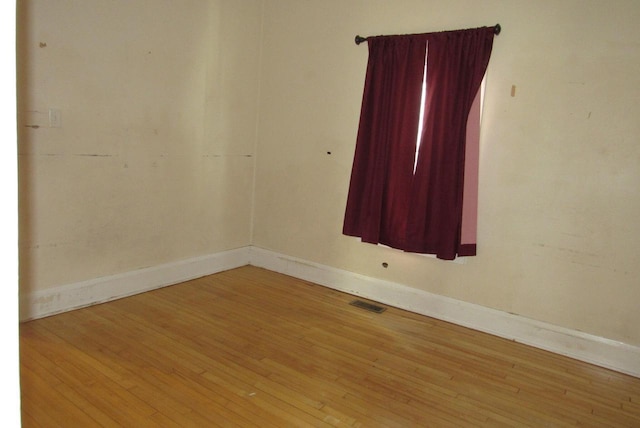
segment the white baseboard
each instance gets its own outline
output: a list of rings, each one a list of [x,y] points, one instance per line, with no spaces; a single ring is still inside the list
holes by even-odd
[[[20,297],[20,320],[24,321],[43,317],[140,293],[249,264],[250,246],[242,248],[142,269],[106,277],[79,282],[31,293]]]
[[[250,264],[281,273],[384,304],[453,323],[631,375],[640,378],[640,347],[588,334],[419,290],[396,283],[377,279],[288,256],[256,247],[249,246],[238,249],[101,278],[76,283],[28,294],[20,297],[20,320],[25,321],[120,298]]]
[[[640,347],[561,327],[473,304],[434,294],[395,283],[377,279],[284,255],[255,247],[250,248],[250,264],[311,282],[388,305],[442,320],[532,346],[637,377],[640,377]]]

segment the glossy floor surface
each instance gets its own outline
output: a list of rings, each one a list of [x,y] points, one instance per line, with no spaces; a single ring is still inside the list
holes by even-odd
[[[278,427],[331,426],[376,427],[555,426],[640,427],[640,379],[635,378],[457,326],[390,307],[380,315],[349,304],[355,297],[255,267],[244,267],[123,299],[22,324],[20,333],[23,427],[145,427],[154,426],[199,427],[235,426]]]

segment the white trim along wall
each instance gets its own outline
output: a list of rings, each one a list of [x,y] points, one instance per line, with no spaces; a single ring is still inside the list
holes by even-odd
[[[256,247],[249,246],[211,255],[62,286],[25,295],[20,297],[20,319],[25,321],[120,298],[246,265],[252,265],[301,279],[384,304],[453,323],[631,375],[640,378],[640,347],[635,346],[529,319],[519,316],[415,289],[400,284],[369,277],[292,257]]]

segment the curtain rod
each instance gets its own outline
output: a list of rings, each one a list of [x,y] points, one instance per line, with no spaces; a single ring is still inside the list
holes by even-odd
[[[362,37],[358,35],[356,35],[355,38],[355,43],[358,45],[362,43],[363,42],[367,41],[368,37]],[[501,27],[500,24],[496,24],[493,28],[494,28],[494,33],[495,35],[499,35],[501,31]]]

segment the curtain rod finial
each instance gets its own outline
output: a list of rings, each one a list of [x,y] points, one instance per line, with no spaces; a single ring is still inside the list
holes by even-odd
[[[358,45],[367,40],[367,38],[356,35],[355,38],[355,43]]]
[[[496,24],[494,28],[494,33],[495,35],[499,35],[501,31],[501,26],[500,24]]]

